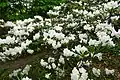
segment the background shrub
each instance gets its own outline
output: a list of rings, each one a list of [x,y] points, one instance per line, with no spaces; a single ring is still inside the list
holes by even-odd
[[[65,0],[1,0],[0,3],[0,19],[4,19],[5,21],[10,20],[14,21],[17,20],[21,19],[22,20],[26,18],[31,18],[35,15],[39,15],[44,17],[48,17],[46,13],[48,11],[53,8],[53,6],[59,5],[61,3],[67,1]]]

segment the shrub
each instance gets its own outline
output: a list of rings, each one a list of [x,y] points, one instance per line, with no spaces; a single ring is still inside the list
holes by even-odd
[[[21,20],[32,17],[36,15],[40,15],[44,17],[48,17],[46,13],[48,10],[54,8],[52,7],[60,4],[61,3],[66,1],[64,0],[2,0],[4,1],[0,1],[0,18],[6,20],[10,20],[14,21],[17,20]]]

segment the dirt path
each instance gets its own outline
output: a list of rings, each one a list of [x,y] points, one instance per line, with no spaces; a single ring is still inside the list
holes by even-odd
[[[4,62],[6,63],[0,62],[0,68],[7,69],[15,70],[15,69],[24,67],[25,66],[29,63],[33,61],[39,57],[45,56],[45,55],[49,53],[46,52],[41,52],[41,53],[34,55],[30,55],[26,57],[20,58],[16,60],[12,61]]]

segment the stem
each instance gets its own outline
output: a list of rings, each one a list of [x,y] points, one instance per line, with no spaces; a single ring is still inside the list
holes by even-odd
[[[17,79],[20,80],[20,79],[17,75]]]

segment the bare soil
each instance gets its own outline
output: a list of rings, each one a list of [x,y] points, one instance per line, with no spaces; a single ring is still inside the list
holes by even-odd
[[[7,69],[15,70],[16,69],[21,68],[25,66],[36,59],[40,57],[42,57],[46,55],[47,54],[49,53],[45,52],[40,52],[42,53],[32,55],[24,56],[26,57],[21,57],[18,59],[6,62],[0,62],[0,68]]]
[[[96,60],[97,61],[93,60],[92,68],[93,67],[95,67],[102,70],[106,70],[104,69],[107,68],[111,70],[112,69],[116,70],[115,71],[115,75],[113,75],[117,77],[116,78],[115,80],[120,80],[120,56],[116,55],[113,55],[109,53],[108,54],[104,54],[103,57],[102,61]]]

